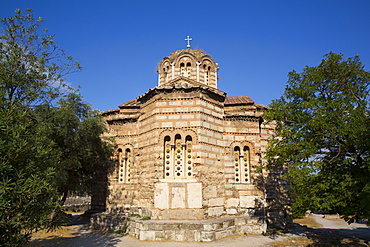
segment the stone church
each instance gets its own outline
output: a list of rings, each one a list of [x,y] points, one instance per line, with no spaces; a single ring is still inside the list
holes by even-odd
[[[189,43],[186,49],[178,50],[161,60],[158,66],[158,85],[138,97],[120,105],[118,109],[106,111],[102,113],[108,124],[106,136],[114,138],[117,146],[108,168],[105,191],[98,196],[93,197],[92,206],[96,208],[104,208],[105,212],[94,218],[95,228],[114,229],[124,221],[130,220],[130,215],[152,220],[147,221],[134,221],[143,224],[160,224],[160,222],[203,222],[200,227],[204,230],[204,224],[214,221],[221,222],[226,228],[212,228],[213,233],[205,234],[200,230],[192,235],[187,232],[182,237],[169,229],[166,237],[163,229],[161,234],[145,231],[146,227],[129,225],[129,233],[141,239],[154,240],[207,241],[231,235],[247,233],[263,233],[266,229],[267,222],[285,224],[290,220],[287,192],[287,181],[280,179],[282,171],[269,171],[259,168],[264,162],[264,156],[269,138],[273,136],[274,126],[263,121],[262,115],[268,107],[256,103],[248,96],[229,96],[218,88],[218,65],[211,56],[201,50],[191,49]],[[176,225],[177,229],[189,229]]]

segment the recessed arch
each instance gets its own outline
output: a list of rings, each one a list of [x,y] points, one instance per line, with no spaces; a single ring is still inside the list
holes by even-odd
[[[164,137],[164,146],[163,173],[165,179],[185,179],[193,177],[193,171],[192,150],[193,144],[191,135],[185,135],[185,140],[183,140],[181,134],[178,133],[174,135],[173,142],[168,135]]]
[[[231,145],[233,152],[232,152],[234,167],[234,182],[237,183],[249,183],[251,182],[250,177],[250,163],[251,149],[250,142],[245,141],[243,142],[235,142],[231,144]]]

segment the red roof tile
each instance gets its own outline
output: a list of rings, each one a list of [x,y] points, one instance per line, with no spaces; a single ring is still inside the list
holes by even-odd
[[[225,101],[224,102],[225,105],[239,105],[250,104],[254,104],[254,101],[248,96],[233,96],[229,97],[226,97]]]
[[[135,107],[139,106],[139,102],[135,99],[131,100],[130,100],[125,103],[124,103],[120,105],[119,104],[119,108],[124,108],[129,107],[127,108]]]

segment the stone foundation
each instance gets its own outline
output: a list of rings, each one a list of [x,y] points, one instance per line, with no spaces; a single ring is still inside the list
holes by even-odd
[[[130,235],[140,240],[161,241],[178,241],[201,242],[208,242],[236,235],[255,234],[264,234],[266,231],[267,225],[263,217],[251,217],[247,216],[241,217],[229,217],[207,220],[196,221],[174,220],[142,220],[135,217],[128,217],[123,215],[119,215],[100,213],[91,216],[91,227],[96,230],[117,231],[121,231],[125,230]]]

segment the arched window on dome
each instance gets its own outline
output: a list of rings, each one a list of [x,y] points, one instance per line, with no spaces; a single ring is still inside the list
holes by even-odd
[[[250,151],[249,147],[245,146],[241,150],[239,146],[235,146],[237,147],[234,147],[234,165],[235,183],[249,183],[250,181]]]
[[[186,74],[186,68],[184,63],[181,63],[180,66],[180,74],[181,76],[185,76]]]
[[[191,64],[189,61],[186,65],[186,73],[187,71],[186,77],[190,78],[191,76]]]
[[[170,76],[169,71],[170,69],[168,65],[166,68],[166,81],[165,79],[166,82],[169,81],[169,74]]]
[[[167,68],[163,68],[163,82],[167,82],[167,78],[168,70],[165,69]]]
[[[209,86],[210,76],[211,67],[206,65],[206,64],[203,65],[204,78],[204,82],[207,86],[208,84]]]
[[[183,140],[181,135],[177,134],[173,141],[168,135],[164,139],[164,178],[169,179],[178,179],[193,178],[192,150],[192,138],[189,134],[185,139],[185,143]]]

